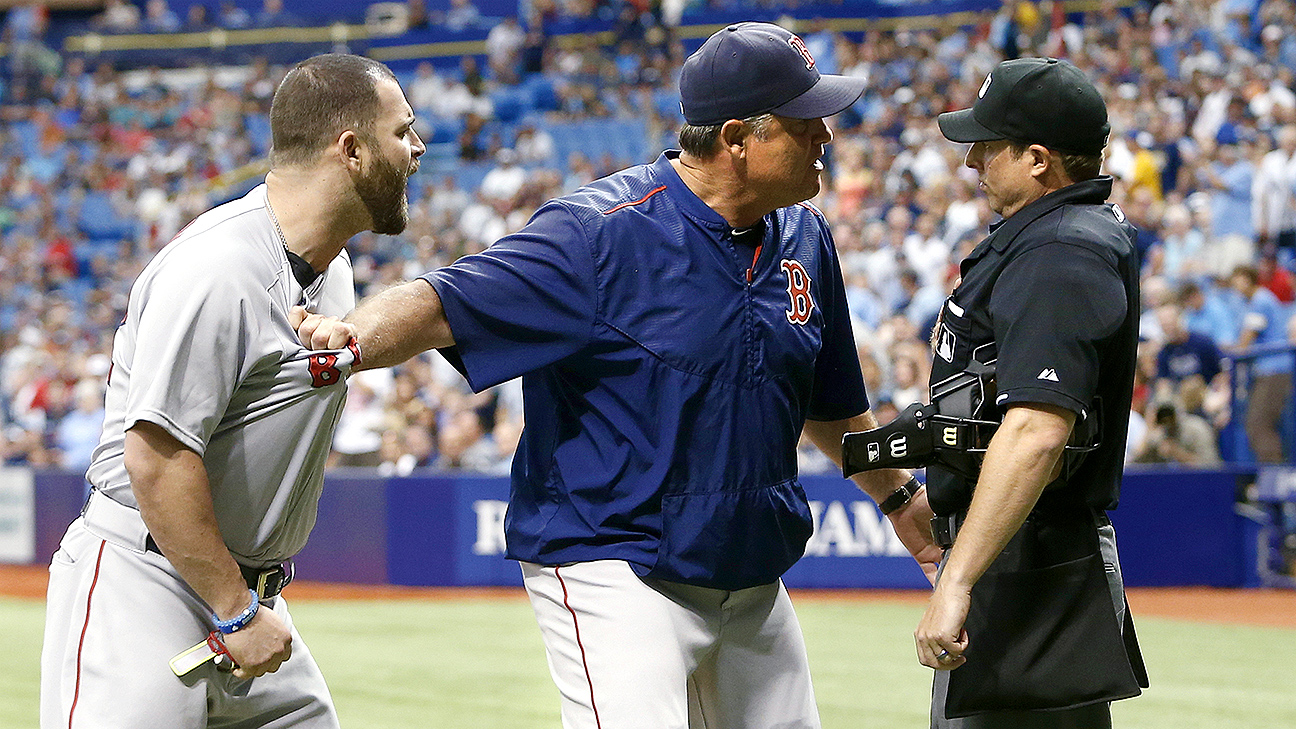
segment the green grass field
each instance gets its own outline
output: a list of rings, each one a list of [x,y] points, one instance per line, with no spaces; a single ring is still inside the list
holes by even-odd
[[[525,729],[559,727],[557,694],[549,680],[539,636],[526,600],[469,599],[444,601],[294,601],[293,614],[329,680],[344,726],[366,728],[457,727]],[[1138,624],[1154,686],[1143,697],[1118,703],[1114,711],[1117,726],[1145,729],[1266,729],[1296,726],[1296,690],[1284,658],[1296,641],[1296,630],[1204,624],[1143,617]],[[804,599],[796,603],[809,648],[823,722],[827,729],[925,728],[930,674],[914,660],[910,633],[921,612],[914,605]],[[0,645],[7,670],[0,674],[0,729],[29,729],[37,725],[38,663],[44,603],[0,597]]]

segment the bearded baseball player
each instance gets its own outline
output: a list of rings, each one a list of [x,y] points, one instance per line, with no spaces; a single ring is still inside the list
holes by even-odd
[[[365,367],[392,365],[431,347],[449,347],[476,391],[522,376],[527,426],[513,464],[511,500],[505,524],[508,556],[519,561],[562,701],[562,721],[567,729],[665,729],[689,727],[808,728],[820,726],[801,631],[780,577],[801,555],[814,524],[796,473],[796,445],[803,431],[835,460],[845,431],[872,425],[834,246],[823,214],[804,201],[819,193],[823,151],[833,135],[823,120],[856,102],[865,82],[820,74],[802,39],[770,23],[745,23],[722,29],[685,63],[680,84],[686,125],[680,135],[682,151],[666,151],[655,163],[629,168],[544,205],[524,228],[483,251],[363,303],[348,322],[299,315],[301,339],[323,347],[358,334]],[[938,554],[928,527],[926,499],[906,471],[872,470],[858,482],[888,513],[902,540],[933,575]]]
[[[357,56],[325,55],[305,60],[287,73],[272,103],[273,167],[262,186],[197,218],[151,261],[132,288],[127,317],[115,336],[103,434],[87,476],[94,488],[81,516],[70,526],[51,564],[42,665],[42,728],[173,729],[180,727],[338,727],[334,707],[320,671],[296,631],[280,590],[292,573],[287,561],[301,549],[315,521],[323,467],[346,392],[345,378],[359,357],[354,345],[313,353],[300,345],[288,318],[291,306],[340,315],[354,308],[354,280],[344,245],[357,232],[398,233],[406,226],[406,183],[425,147],[412,128],[413,114],[394,76],[385,66]]]

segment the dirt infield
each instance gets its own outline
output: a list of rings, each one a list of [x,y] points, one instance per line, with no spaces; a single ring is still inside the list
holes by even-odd
[[[1197,587],[1173,588],[1130,588],[1127,596],[1135,616],[1146,615],[1211,623],[1246,624],[1290,628],[1296,628],[1296,590],[1224,589]],[[843,600],[908,602],[920,604],[926,601],[928,592],[912,590],[802,590],[793,592],[797,600]]]
[[[1250,590],[1189,587],[1185,588],[1130,588],[1129,601],[1135,614],[1181,619],[1211,623],[1248,624],[1290,628],[1296,628],[1296,590]],[[466,598],[515,599],[521,596],[521,588],[439,588],[344,584],[297,581],[287,588],[286,595],[296,599],[330,599],[449,600]],[[926,592],[910,590],[796,590],[796,600],[835,601],[888,601],[919,604],[926,600]],[[47,567],[0,565],[0,595],[36,599],[44,598],[47,579]]]

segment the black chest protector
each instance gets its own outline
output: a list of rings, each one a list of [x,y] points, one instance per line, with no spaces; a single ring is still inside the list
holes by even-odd
[[[843,470],[846,477],[863,471],[884,468],[914,468],[937,465],[974,482],[979,475],[982,458],[1003,417],[996,406],[995,361],[992,344],[978,348],[966,369],[932,385],[930,389],[930,404],[912,403],[891,423],[871,430],[846,434],[843,439]],[[1101,434],[1101,401],[1100,397],[1076,423],[1064,454],[1064,466],[1058,482],[1064,482],[1079,467],[1085,455],[1099,447]]]

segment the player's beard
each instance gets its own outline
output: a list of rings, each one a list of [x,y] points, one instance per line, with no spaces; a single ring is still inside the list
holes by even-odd
[[[381,155],[375,155],[372,169],[368,174],[360,176],[355,183],[357,192],[370,214],[373,224],[371,229],[374,233],[393,235],[403,232],[408,222],[408,202],[406,192],[407,174],[403,174],[391,162]]]

